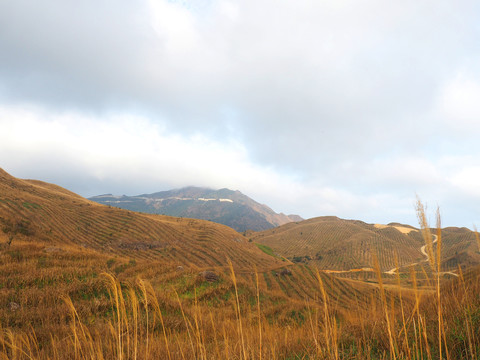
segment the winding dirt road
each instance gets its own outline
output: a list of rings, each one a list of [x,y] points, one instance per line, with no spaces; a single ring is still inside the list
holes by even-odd
[[[428,262],[430,259],[428,254],[426,250],[427,245],[423,245],[420,249],[421,253],[425,256],[425,259],[419,262],[412,263],[398,267],[392,269],[384,272],[384,274],[393,275],[401,268],[409,267],[417,265],[424,262]],[[321,270],[322,272],[327,273],[339,274],[343,273],[364,272],[372,272],[375,270],[372,268],[364,267],[364,268],[345,270]],[[415,229],[407,228],[404,227],[398,230],[407,233]],[[456,273],[446,271],[448,272],[440,272],[440,274],[447,274],[458,277]],[[435,244],[438,240],[438,236],[433,234],[433,240],[432,244]],[[383,227],[377,224],[376,227]]]
[[[427,245],[423,245],[420,249],[421,252],[426,258],[420,262],[413,263],[401,266],[402,267],[396,267],[383,273],[390,275],[394,275],[399,268],[404,267],[409,267],[417,265],[422,262],[428,262],[430,259],[428,254],[426,250]],[[440,272],[440,274],[449,274],[458,277],[458,274],[451,272]],[[434,238],[432,244],[435,244],[438,240],[438,236],[436,235],[432,235]]]

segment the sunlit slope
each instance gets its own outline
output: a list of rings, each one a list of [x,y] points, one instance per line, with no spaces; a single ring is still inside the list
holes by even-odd
[[[388,269],[395,266],[395,254],[397,253],[401,264],[423,260],[420,250],[422,240],[420,232],[415,230],[407,234],[393,227],[380,228],[358,221],[340,219],[336,217],[319,217],[297,223],[289,224],[267,231],[255,234],[253,241],[269,246],[277,252],[293,260],[316,264],[320,269],[343,270],[356,269],[373,266],[372,253],[378,254],[381,269]]]
[[[315,264],[321,269],[342,270],[358,269],[373,266],[372,254],[377,254],[382,270],[393,268],[395,264],[395,254],[398,254],[400,265],[419,261],[424,258],[420,250],[423,241],[420,232],[414,228],[410,231],[401,231],[393,226],[381,227],[364,223],[360,221],[345,220],[334,217],[319,217],[296,223],[289,224],[270,230],[254,234],[253,241],[269,246],[278,253],[290,259]]]
[[[466,228],[447,227],[447,228],[442,229],[442,264],[443,270],[456,270],[460,266],[465,269],[480,264],[480,249],[475,237],[475,233]]]
[[[280,266],[280,261],[262,252],[244,237],[232,229],[222,225],[200,220],[173,218],[173,217],[143,214],[96,204],[58,186],[37,181],[16,179],[0,169],[0,231],[0,243],[19,240],[32,240],[51,244],[52,246],[75,245],[103,252],[120,255],[136,259],[166,260],[175,261],[178,265],[215,266],[225,266],[229,257],[236,268],[251,269],[256,266],[260,269],[268,269]]]
[[[252,241],[271,247],[278,254],[286,257],[295,262],[303,262],[317,265],[320,269],[331,270],[346,270],[372,268],[374,264],[372,254],[378,257],[380,265],[382,271],[388,271],[396,267],[395,259],[397,255],[400,267],[417,263],[427,266],[425,254],[421,250],[425,244],[419,229],[406,225],[394,223],[387,225],[369,224],[354,220],[345,220],[334,217],[319,217],[300,222],[288,224],[271,230],[251,234]],[[465,228],[444,228],[442,232],[442,266],[444,270],[455,269],[459,266],[466,267],[480,263],[480,256],[473,232]],[[434,228],[431,233],[436,233]]]

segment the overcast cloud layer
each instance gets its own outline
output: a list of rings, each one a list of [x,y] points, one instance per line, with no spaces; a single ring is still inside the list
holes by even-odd
[[[53,182],[86,196],[108,193],[135,195],[189,185],[237,189],[276,210],[308,217],[328,215],[385,223],[396,221],[416,225],[414,208],[416,193],[433,209],[440,205],[444,225],[467,226],[480,222],[480,4],[475,1],[285,1],[261,0],[223,1],[166,1],[162,0],[114,1],[84,1],[52,0],[40,2],[0,0],[0,167],[18,177],[35,178]]]

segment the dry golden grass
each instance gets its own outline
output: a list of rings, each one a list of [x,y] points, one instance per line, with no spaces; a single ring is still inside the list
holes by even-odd
[[[407,278],[404,269],[385,276],[380,264],[389,254],[380,247],[374,275],[366,281],[337,278],[307,264],[290,265],[264,253],[234,232],[207,222],[142,215],[95,205],[54,185],[15,179],[0,171],[0,213],[3,239],[0,255],[0,359],[355,359],[480,359],[480,268],[467,270],[457,269],[458,278],[448,280],[440,274],[445,271],[444,249],[464,246],[457,235],[468,233],[461,229],[441,229],[439,216],[434,230],[427,223],[424,209],[419,201],[417,208],[423,237],[416,245],[426,247],[430,260],[411,268]],[[179,235],[185,242],[175,251],[155,252],[155,248],[144,249],[131,247],[151,240],[153,244],[170,243]],[[209,283],[199,272],[208,269],[214,271],[219,278]],[[393,260],[383,261],[397,268],[399,260],[393,254]],[[374,231],[376,241],[384,238]],[[91,222],[87,232],[84,221]],[[115,235],[108,241],[109,231]]]
[[[316,291],[311,300],[294,299],[261,284],[262,273],[257,284],[248,273],[238,276],[233,270],[221,274],[220,282],[208,283],[197,276],[197,269],[178,273],[174,264],[156,264],[147,261],[130,264],[128,268],[109,264],[110,257],[92,252],[45,253],[42,248],[28,243],[12,245],[11,253],[2,253],[1,270],[7,280],[0,294],[1,311],[0,352],[4,358],[15,359],[159,359],[240,359],[303,358],[307,359],[394,358],[400,359],[439,358],[440,350],[451,358],[477,358],[480,353],[480,341],[477,329],[480,324],[480,269],[470,272],[441,287],[441,292],[428,293],[417,289],[413,292],[369,286],[357,291],[344,292],[345,283],[315,271]],[[116,265],[129,260],[116,257]],[[441,327],[441,343],[438,339],[439,323]],[[301,272],[300,267],[294,267],[293,272]],[[12,301],[20,306],[14,310]]]
[[[270,269],[284,266],[281,261],[264,253],[240,234],[225,226],[206,221],[142,214],[96,204],[57,186],[36,181],[17,179],[0,170],[0,232],[3,242],[25,240],[61,248],[67,245],[75,245],[105,253],[137,259],[169,261],[176,261],[178,265],[193,264],[201,267],[208,266],[227,266],[227,258],[231,259],[236,271],[243,268],[252,269],[254,265],[261,269]]]
[[[398,253],[400,265],[421,261],[423,257],[419,249],[422,244],[421,234],[417,229],[407,233],[400,231],[394,227],[378,227],[374,225],[352,220],[345,220],[334,217],[320,217],[296,223],[287,224],[277,228],[257,233],[252,236],[253,241],[266,245],[293,261],[304,261],[310,264],[314,264],[321,269],[332,270],[345,270],[367,268],[374,268],[372,253],[378,254],[378,259],[382,272],[394,267],[394,256]],[[374,277],[373,269],[370,274]]]
[[[303,301],[272,293],[259,283],[244,280],[231,268],[218,283],[208,283],[196,277],[196,271],[178,274],[173,265],[159,271],[147,281],[149,263],[134,265],[131,272],[125,271],[113,276],[101,255],[72,253],[60,259],[56,254],[56,265],[51,258],[35,270],[40,273],[49,268],[64,276],[47,285],[42,285],[33,277],[34,267],[38,266],[38,250],[27,244],[20,249],[24,256],[20,263],[9,255],[2,257],[3,268],[13,273],[23,272],[3,289],[1,296],[0,358],[11,359],[285,359],[399,359],[440,358],[440,354],[449,359],[469,358],[476,359],[480,354],[480,338],[477,330],[480,323],[480,268],[442,286],[440,292],[428,293],[417,290],[413,293],[387,289],[381,286],[382,273],[377,270],[380,286],[367,287],[357,294],[336,294],[330,290],[332,278],[316,272],[316,299]],[[16,302],[20,307],[14,310],[10,302]],[[68,269],[73,277],[65,276]],[[437,338],[440,325],[441,339]]]
[[[300,262],[317,266],[323,270],[345,276],[374,280],[375,278],[373,253],[377,255],[381,273],[389,272],[394,273],[393,268],[400,267],[402,274],[409,274],[409,267],[415,264],[426,265],[424,261],[426,256],[420,250],[425,245],[430,259],[434,259],[433,254],[434,250],[433,239],[425,244],[424,237],[431,238],[431,231],[437,232],[437,229],[423,228],[418,229],[397,224],[381,226],[369,224],[354,220],[344,220],[334,217],[320,217],[296,223],[287,224],[274,229],[249,234],[253,241],[270,247],[274,252],[282,255],[295,262]],[[444,271],[456,272],[459,265],[463,268],[480,265],[480,253],[477,249],[475,232],[465,228],[447,228],[442,230],[442,252],[440,260]],[[419,274],[423,271],[418,265],[416,269]],[[427,272],[431,272],[433,268],[427,266]],[[394,280],[392,274],[388,281]],[[420,223],[427,219],[419,219]]]
[[[375,224],[375,227],[380,229],[393,228],[401,232],[401,233],[408,234],[413,231],[417,231],[418,230],[412,227],[401,226],[393,225]]]

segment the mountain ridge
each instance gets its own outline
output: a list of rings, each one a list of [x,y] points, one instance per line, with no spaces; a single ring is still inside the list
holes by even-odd
[[[200,267],[217,266],[227,266],[229,258],[236,268],[270,268],[284,265],[281,261],[263,252],[242,235],[227,226],[202,220],[176,218],[168,216],[144,214],[102,205],[89,200],[59,186],[36,180],[18,179],[0,170],[0,244],[23,242],[44,244],[48,247],[72,247],[129,258],[168,262],[173,261],[180,265],[189,264]]]
[[[277,213],[265,204],[261,204],[238,191],[225,188],[216,190],[202,187],[189,186],[187,187],[134,196],[105,194],[88,198],[91,200],[103,204],[140,212],[159,214],[208,220],[226,225],[240,232],[248,230],[258,231],[265,230],[291,222],[303,220],[299,215],[286,215],[282,213]]]

